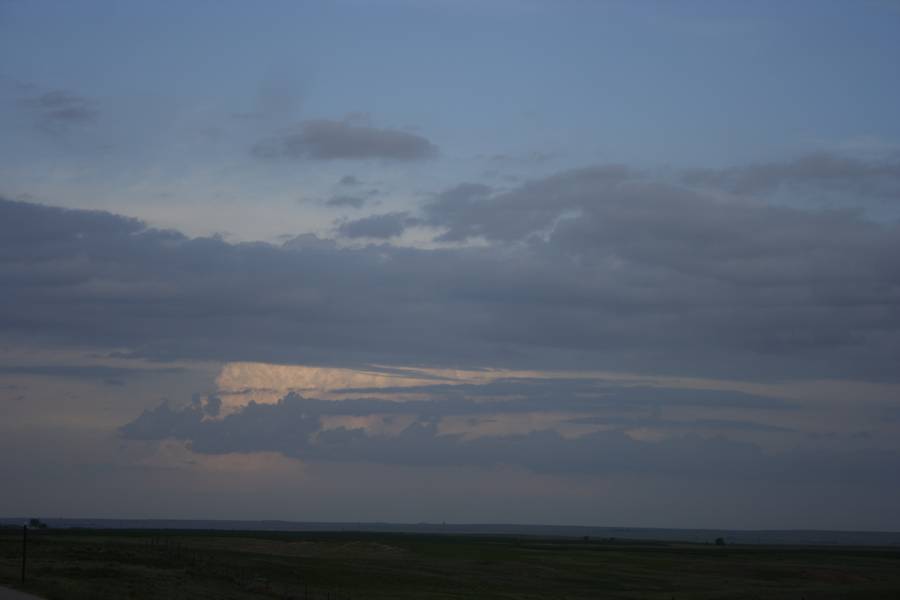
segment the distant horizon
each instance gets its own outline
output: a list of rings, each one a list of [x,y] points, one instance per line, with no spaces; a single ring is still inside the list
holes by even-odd
[[[721,537],[727,544],[750,545],[873,546],[900,547],[900,532],[886,531],[870,531],[782,529],[676,528],[496,523],[444,523],[340,522],[320,522],[283,520],[171,519],[47,518],[38,519],[52,529],[111,529],[160,531],[208,531],[292,533],[346,533],[497,536],[521,536],[579,538],[589,537],[596,541],[651,541],[711,544]],[[19,523],[9,523],[13,519],[2,517],[0,527],[18,527]]]
[[[328,521],[281,519],[178,518],[100,517],[54,517],[42,516],[16,517],[0,516],[0,525],[8,525],[13,521],[20,520],[25,522],[35,518],[45,523],[56,522],[94,522],[151,523],[155,522],[214,523],[278,523],[317,526],[350,526],[354,525],[365,526],[433,527],[438,529],[442,527],[461,528],[467,527],[539,529],[543,528],[610,531],[619,530],[729,532],[801,532],[846,533],[900,534],[900,530],[811,529],[807,528],[758,528],[702,527],[665,527],[643,526],[533,523],[499,522],[454,522],[432,521],[407,522],[399,521]]]

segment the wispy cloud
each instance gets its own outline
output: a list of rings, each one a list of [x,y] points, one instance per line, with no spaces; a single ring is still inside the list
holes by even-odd
[[[251,150],[253,155],[262,159],[362,160],[371,159],[406,161],[422,160],[436,156],[438,151],[435,145],[422,136],[398,130],[377,128],[347,121],[312,120],[301,123],[299,130],[287,132],[258,142]]]
[[[353,208],[357,209],[362,208],[366,201],[366,199],[358,196],[346,195],[336,195],[325,201],[325,205],[337,208]]]
[[[77,94],[63,90],[52,90],[21,99],[20,103],[34,114],[38,125],[41,129],[51,133],[58,133],[66,131],[72,127],[92,123],[97,119],[100,113],[95,102]]]

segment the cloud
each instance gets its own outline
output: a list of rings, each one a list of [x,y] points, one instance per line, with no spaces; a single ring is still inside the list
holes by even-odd
[[[517,154],[511,154],[501,153],[487,156],[487,160],[492,163],[506,165],[538,165],[559,159],[561,155],[555,152],[533,151],[527,153]]]
[[[743,420],[711,419],[676,420],[653,418],[621,418],[599,417],[578,417],[567,421],[571,423],[585,425],[614,425],[620,428],[651,428],[667,430],[689,430],[706,429],[740,431],[769,432],[788,432],[793,430],[789,428]]]
[[[437,238],[441,241],[462,241],[479,235],[478,229],[480,225],[474,222],[466,224],[462,223],[475,214],[491,195],[494,189],[489,186],[476,183],[464,183],[455,186],[439,194],[436,199],[425,206],[426,221],[434,225],[448,227],[447,232]]]
[[[325,204],[332,207],[341,208],[353,208],[357,209],[362,208],[366,201],[364,198],[356,196],[346,195],[339,195],[331,198],[326,201]]]
[[[363,183],[356,176],[350,175],[345,175],[338,181],[339,185],[348,186],[357,186]]]
[[[62,90],[53,90],[22,99],[21,104],[32,111],[38,119],[38,123],[40,128],[50,132],[61,132],[72,126],[85,124],[95,121],[99,114],[94,102],[76,94]]]
[[[292,159],[334,160],[338,159],[355,160],[375,159],[405,161],[411,161],[431,158],[437,155],[437,147],[425,138],[415,134],[397,130],[377,128],[345,121],[319,120],[309,120],[301,124],[298,131],[290,132],[261,141],[250,150],[257,158],[268,159],[284,158]]]
[[[112,367],[108,366],[86,365],[15,365],[13,366],[0,366],[0,375],[22,375],[46,377],[56,377],[104,381],[109,382],[119,382],[123,379],[128,378],[166,374],[181,373],[185,369],[178,367],[144,368]]]
[[[303,105],[308,91],[309,82],[297,78],[296,72],[289,73],[271,73],[260,82],[256,94],[253,110],[241,112],[232,113],[232,118],[243,120],[266,120],[272,122],[290,122]]]
[[[791,404],[783,399],[761,396],[733,390],[726,391],[691,388],[681,389],[631,384],[623,385],[602,379],[518,377],[500,379],[486,383],[438,383],[427,385],[416,385],[342,388],[333,391],[345,394],[365,394],[375,397],[394,394],[423,394],[430,397],[434,406],[440,401],[459,403],[463,401],[474,404],[466,409],[472,412],[498,411],[499,405],[510,411],[538,411],[550,406],[560,410],[577,411],[593,411],[603,407],[630,412],[652,410],[662,407],[728,408],[778,410],[791,410]]]
[[[722,169],[692,169],[683,173],[682,180],[688,184],[721,188],[740,194],[754,194],[767,193],[786,186],[805,186],[810,187],[829,186],[866,194],[882,194],[900,191],[900,163],[895,160],[865,160],[821,152],[801,157],[791,161],[765,163]]]
[[[316,414],[353,416],[417,414],[422,417],[437,418],[450,416],[553,412],[571,413],[588,420],[581,424],[624,423],[626,418],[635,424],[640,417],[643,427],[652,422],[657,426],[665,425],[657,415],[661,410],[697,415],[701,412],[708,416],[717,411],[775,415],[783,419],[785,415],[799,410],[799,406],[782,398],[761,396],[733,390],[683,389],[618,384],[600,380],[544,378],[536,377],[512,380],[506,379],[481,384],[449,384],[364,387],[334,389],[324,395],[321,389],[293,387],[308,393],[321,394],[328,399],[306,398],[283,392],[274,398],[257,401],[258,392],[278,392],[271,389],[220,389],[219,396],[244,398],[242,403],[229,400],[229,408],[239,408],[251,401],[270,404],[291,395],[292,403]],[[704,426],[713,426],[709,420]]]
[[[535,233],[547,232],[560,218],[592,206],[603,207],[624,181],[637,180],[638,176],[624,167],[614,165],[587,168],[566,172],[526,184],[508,192],[495,193],[494,189],[483,184],[467,183],[458,185],[442,193],[424,206],[426,221],[433,226],[446,228],[446,232],[437,239],[444,241],[462,241],[477,237],[500,241],[516,241]]]
[[[891,451],[836,451],[823,447],[788,450],[775,454],[764,453],[756,444],[714,436],[676,434],[659,441],[642,441],[617,428],[567,438],[550,429],[539,429],[523,434],[469,438],[459,434],[442,434],[435,417],[419,416],[395,435],[372,434],[361,428],[323,428],[323,409],[342,403],[312,401],[291,394],[274,405],[252,404],[221,419],[205,418],[208,412],[202,403],[175,410],[166,402],[119,429],[123,438],[135,440],[157,440],[174,439],[188,442],[194,452],[213,454],[237,452],[277,452],[290,457],[321,461],[373,463],[420,466],[478,466],[513,465],[544,473],[598,474],[647,473],[694,478],[782,481],[852,482],[883,483],[900,464],[900,456]]]
[[[287,250],[304,251],[322,251],[335,250],[337,247],[335,241],[327,238],[321,238],[314,234],[310,233],[306,233],[293,236],[288,236],[280,247]]]
[[[653,179],[616,165],[566,171],[501,192],[475,183],[454,187],[430,200],[418,214],[389,213],[341,223],[337,232],[351,238],[390,239],[418,221],[437,229],[439,238],[458,242],[455,248],[427,249],[389,245],[350,248],[313,236],[299,236],[281,246],[187,237],[109,213],[65,210],[20,202],[0,201],[0,283],[7,292],[0,299],[0,332],[4,336],[107,348],[125,348],[134,355],[160,359],[187,358],[349,366],[367,364],[621,371],[749,379],[822,377],[897,380],[894,357],[900,354],[900,316],[894,308],[900,301],[900,231],[896,224],[869,220],[854,212],[721,201],[717,195]]]
[[[356,220],[343,222],[338,225],[337,230],[340,235],[347,238],[359,238],[388,239],[402,235],[407,227],[417,224],[419,220],[412,218],[406,211],[374,215]]]

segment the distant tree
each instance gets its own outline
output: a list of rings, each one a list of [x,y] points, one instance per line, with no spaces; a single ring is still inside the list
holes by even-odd
[[[715,539],[715,545],[719,546],[723,546],[725,545],[725,541],[723,537],[719,537]]]
[[[47,528],[47,525],[38,519],[36,518],[31,518],[29,521],[29,527],[35,529],[42,529]]]

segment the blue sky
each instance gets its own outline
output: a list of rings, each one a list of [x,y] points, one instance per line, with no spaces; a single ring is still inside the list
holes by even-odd
[[[348,520],[447,520],[726,527],[900,528],[900,384],[895,365],[900,348],[900,206],[900,5],[895,2],[597,2],[518,0],[337,0],[330,2],[28,2],[0,1],[0,282],[5,288],[0,321],[0,473],[29,482],[17,495],[0,497],[0,515],[201,517]],[[68,506],[60,502],[82,476],[107,472],[104,486],[79,488]]]
[[[892,151],[900,132],[896,106],[900,100],[895,60],[900,51],[897,5],[877,2],[710,3],[524,2],[273,2],[260,6],[247,3],[5,3],[0,14],[5,141],[1,145],[5,195],[30,194],[46,202],[114,208],[164,225],[211,233],[198,216],[173,209],[168,218],[140,204],[168,204],[154,195],[178,194],[180,203],[215,205],[217,197],[254,205],[326,196],[330,177],[348,165],[318,165],[314,172],[297,165],[261,166],[246,153],[253,140],[306,119],[342,119],[352,114],[376,126],[417,132],[440,147],[440,159],[408,166],[358,165],[357,170],[377,170],[394,192],[387,206],[409,206],[416,195],[435,193],[461,180],[494,183],[501,177],[520,177],[602,162],[654,168],[719,167],[787,159],[813,151],[874,152]],[[37,129],[22,98],[60,89],[88,100],[96,113],[90,121],[52,135]],[[212,227],[248,239],[278,236],[273,224],[251,228],[241,210]],[[321,231],[331,216],[291,208],[296,228],[304,214]],[[539,164],[497,164],[496,155],[546,158]]]

